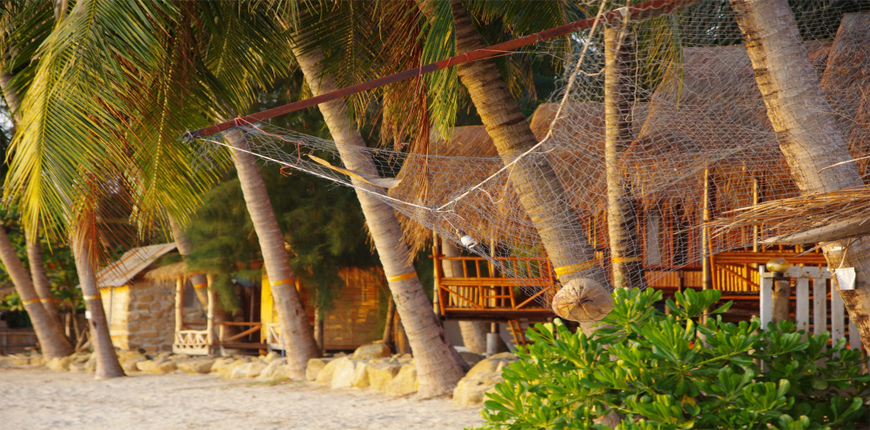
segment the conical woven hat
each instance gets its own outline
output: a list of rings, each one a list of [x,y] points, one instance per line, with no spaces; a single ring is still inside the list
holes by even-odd
[[[568,282],[555,296],[552,303],[553,310],[559,317],[579,322],[592,322],[601,320],[613,310],[613,302],[611,294],[600,284],[590,279],[575,279]]]

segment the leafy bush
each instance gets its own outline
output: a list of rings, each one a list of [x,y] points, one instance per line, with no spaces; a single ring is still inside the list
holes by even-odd
[[[650,289],[643,291],[616,290],[614,310],[592,336],[572,332],[559,321],[537,325],[528,335],[535,343],[519,353],[521,360],[510,365],[503,373],[505,381],[497,385],[482,411],[488,429],[609,429],[598,420],[613,410],[624,417],[616,429],[840,429],[857,428],[867,409],[861,396],[867,395],[870,376],[861,374],[862,352],[845,348],[845,338],[828,349],[829,334],[807,336],[792,323],[769,324],[768,330],[759,330],[759,319],[737,324],[723,322],[720,315],[731,303],[711,312],[705,326],[695,321],[720,298],[720,291],[676,293],[675,302],[668,299],[669,316],[655,309],[653,304],[661,299],[661,292]]]

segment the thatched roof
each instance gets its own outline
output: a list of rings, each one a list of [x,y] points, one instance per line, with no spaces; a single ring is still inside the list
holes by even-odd
[[[696,225],[703,197],[703,172],[708,166],[715,185],[712,198],[715,213],[719,214],[752,204],[753,180],[758,182],[762,200],[795,196],[798,192],[769,121],[748,56],[743,46],[684,49],[682,68],[667,75],[646,104],[638,103],[634,110],[635,139],[621,163],[626,175],[634,179],[633,193],[648,206],[666,207],[679,201],[683,215]],[[409,156],[399,176],[414,176],[389,193],[396,198],[428,206],[446,201],[486,178],[503,166],[483,126],[457,128],[449,142],[432,135],[429,153],[449,157],[480,157],[476,159]],[[601,211],[606,205],[606,185],[604,181],[604,117],[602,104],[589,102],[570,104],[553,132],[559,136],[557,143],[547,148],[548,156],[580,217]],[[867,153],[870,146],[870,114],[870,75],[870,43],[841,43],[844,37],[853,37],[841,29],[832,51],[832,43],[808,42],[809,55],[855,155]],[[486,187],[487,193],[472,194],[453,210],[478,229],[473,237],[498,239],[499,232],[510,232],[510,236],[534,235],[534,228],[523,215],[512,187],[503,178]],[[422,249],[431,241],[431,231],[408,219],[402,219],[406,238],[414,251]],[[539,140],[546,136],[558,105],[546,104],[538,108],[531,120],[531,127]],[[441,223],[433,215],[409,212],[429,223]],[[492,206],[496,201],[503,207],[482,211],[477,208]],[[441,230],[450,231],[449,225],[438,225]]]
[[[191,271],[187,266],[184,261],[170,264],[149,271],[143,276],[148,280],[160,282],[175,282],[180,275],[185,280],[195,275],[205,273],[201,271]]]
[[[504,166],[490,137],[483,126],[456,127],[450,142],[434,134],[430,136],[429,153],[436,156],[409,155],[398,176],[403,179],[400,185],[390,190],[390,195],[398,199],[428,206],[448,201],[467,190],[469,186],[481,182]],[[560,140],[571,139],[571,151],[555,141],[548,147],[548,157],[559,178],[567,188],[577,189],[596,188],[604,184],[603,155],[604,133],[603,106],[599,103],[571,103],[557,124]],[[466,231],[476,237],[499,241],[499,234],[537,236],[536,230],[522,209],[514,189],[506,183],[506,174],[486,186],[486,192],[473,194],[463,199],[452,209],[474,224],[476,231]],[[432,232],[409,217],[399,216],[405,237],[414,255],[430,243]],[[537,109],[529,124],[539,141],[546,136],[558,108],[558,104],[544,104]],[[575,207],[589,213],[591,207],[600,210],[606,202],[603,193],[594,200],[584,193],[577,193],[570,196]],[[440,221],[421,211],[412,215],[430,222]],[[645,117],[646,104],[638,104],[636,119]],[[573,170],[581,165],[589,167],[581,178]],[[492,201],[499,201],[499,206],[493,209]],[[443,225],[444,231],[451,231],[451,226]],[[641,123],[639,119],[635,124],[636,132]],[[583,185],[575,184],[579,179],[583,179]],[[403,180],[412,174],[414,180]],[[491,208],[482,212],[477,208]]]

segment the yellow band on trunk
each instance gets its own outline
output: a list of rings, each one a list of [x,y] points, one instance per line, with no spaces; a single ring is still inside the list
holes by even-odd
[[[101,295],[99,294],[95,295],[84,295],[83,298],[85,300],[96,300],[101,299]]]
[[[599,259],[593,259],[587,261],[571,265],[559,267],[555,268],[555,273],[559,276],[581,271],[586,270],[593,267],[599,263]]]
[[[397,275],[388,277],[388,282],[397,282],[405,280],[411,279],[417,276],[416,271],[412,272],[410,272],[405,274]]]
[[[270,283],[273,286],[278,286],[293,283],[297,282],[295,278],[287,278],[287,279],[275,281]]]
[[[34,299],[21,302],[25,305],[28,305],[41,302],[40,301],[40,299],[38,298],[36,299]]]
[[[202,284],[198,284],[194,285],[193,286],[194,289],[198,289],[203,288],[208,286],[207,282]]]

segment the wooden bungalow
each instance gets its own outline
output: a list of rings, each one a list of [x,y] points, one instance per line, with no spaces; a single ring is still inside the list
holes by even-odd
[[[785,258],[794,266],[817,267],[828,264],[813,244],[785,245],[766,243],[762,239],[784,233],[773,226],[748,226],[725,232],[708,231],[704,223],[740,208],[799,194],[770,126],[746,51],[742,46],[685,49],[681,74],[668,76],[646,102],[634,105],[634,141],[622,158],[622,167],[631,180],[638,211],[637,235],[642,243],[646,283],[667,293],[687,288],[723,290],[724,298],[743,301],[745,306],[735,306],[735,319],[759,314],[760,266],[775,257]],[[436,276],[436,310],[444,319],[531,320],[551,317],[545,298],[557,288],[546,255],[526,256],[446,256],[433,233],[410,217],[401,217],[405,238],[415,251],[432,245]],[[603,105],[593,102],[570,104],[553,131],[562,146],[549,146],[545,150],[587,232],[586,237],[609,274],[607,235]],[[484,180],[504,166],[483,126],[457,127],[449,142],[432,135],[427,157],[409,155],[398,178],[411,177],[389,191],[392,197],[426,206],[444,203],[456,192]],[[536,237],[529,222],[516,215],[524,212],[512,187],[503,179],[453,205],[454,212],[461,214],[472,236],[493,246],[512,237]],[[840,119],[856,117],[857,108],[867,104],[870,85],[854,62],[856,56],[838,55],[836,43],[813,43],[808,46],[813,63]],[[855,155],[866,155],[866,123],[844,120],[839,124]],[[541,105],[532,117],[531,128],[540,141],[548,133],[557,105]],[[838,88],[829,74],[842,74],[846,68],[859,78],[839,80],[850,88]],[[526,266],[526,270],[506,270],[526,276],[505,276],[500,267]],[[440,220],[422,218],[444,232],[453,229]],[[482,213],[474,208],[489,206],[496,200],[502,210]],[[815,282],[827,283],[827,301],[831,302],[831,285],[823,276]],[[467,169],[468,158],[473,156],[476,169]],[[862,92],[853,88],[856,80],[863,83]],[[444,262],[462,262],[447,270]],[[870,56],[859,57],[866,67]]]
[[[182,262],[170,264],[150,271],[144,276],[149,280],[174,289],[174,339],[172,343],[172,352],[196,355],[225,353],[229,350],[283,350],[279,320],[272,295],[268,276],[264,273],[262,281],[238,288],[242,302],[242,309],[232,321],[216,321],[214,317],[216,303],[215,291],[209,288],[207,305],[205,310],[206,318],[192,318],[187,308],[198,301],[195,296],[189,294],[191,277],[199,272],[192,271]],[[340,271],[339,275],[345,283],[345,287],[326,316],[324,323],[324,350],[352,350],[364,344],[380,339],[379,321],[382,298],[387,296],[385,292],[385,276],[379,268],[368,270],[349,268]],[[314,308],[311,298],[302,282],[297,281],[296,286],[308,314],[309,323],[313,325],[315,321]],[[208,274],[208,287],[214,279]]]
[[[125,349],[143,349],[148,352],[167,351],[172,349],[174,334],[174,317],[177,301],[174,286],[149,278],[148,273],[160,267],[160,258],[176,252],[176,246],[173,242],[155,245],[134,248],[124,253],[121,258],[100,271],[97,276],[97,281],[108,322],[113,343],[117,347]],[[193,298],[195,293],[189,284],[182,292],[182,296],[189,296],[188,300],[180,301],[188,304],[180,309],[186,319],[193,324],[205,324],[205,316],[203,310]]]

